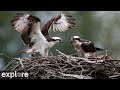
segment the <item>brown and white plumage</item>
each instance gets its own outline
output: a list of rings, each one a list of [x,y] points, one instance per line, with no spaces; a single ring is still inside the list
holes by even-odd
[[[102,49],[94,46],[94,45],[90,40],[82,39],[78,36],[73,36],[71,39],[71,43],[73,48],[77,51],[78,55],[81,56],[81,55],[85,57],[93,56],[97,51],[104,51]]]
[[[52,25],[51,29],[52,28],[54,32],[64,32],[68,30],[70,28],[76,26],[75,21],[75,19],[71,18],[73,16],[63,14],[59,14],[61,15],[56,16],[54,21],[53,21]]]
[[[51,48],[58,42],[63,40],[59,37],[52,37],[50,36],[48,30],[51,28],[55,33],[55,31],[58,32],[64,32],[68,30],[70,29],[68,28],[75,27],[76,25],[75,21],[72,17],[72,16],[67,15],[63,14],[58,15],[54,17],[48,21],[47,22],[43,27],[40,27],[40,22],[41,22],[39,18],[38,17],[27,14],[21,13],[17,13],[13,18],[10,23],[14,28],[14,29],[20,33],[21,37],[21,38],[26,45],[28,45],[28,49],[25,51],[28,53],[32,53],[37,52],[41,54],[43,56],[48,56],[49,47],[50,48]]]

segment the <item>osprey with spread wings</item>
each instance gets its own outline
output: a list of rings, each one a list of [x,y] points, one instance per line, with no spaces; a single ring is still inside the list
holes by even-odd
[[[14,16],[10,23],[14,28],[14,29],[20,33],[22,41],[28,46],[28,49],[23,50],[24,52],[33,54],[34,53],[38,53],[43,56],[48,56],[49,49],[53,47],[57,42],[62,42],[62,39],[59,37],[51,37],[48,32],[50,28],[55,32],[64,32],[76,26],[75,19],[72,18],[72,16],[64,14],[61,14],[54,17],[48,21],[47,22],[46,24],[41,27],[41,22],[39,18],[38,17],[27,14],[21,13],[17,13],[16,16]]]

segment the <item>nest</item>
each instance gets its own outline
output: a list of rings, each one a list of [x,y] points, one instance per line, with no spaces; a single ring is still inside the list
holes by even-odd
[[[70,55],[65,55],[65,54],[58,51],[61,54],[57,56],[40,57],[28,58],[21,59],[19,58],[15,58],[9,62],[7,66],[6,66],[4,70],[14,72],[12,71],[21,72],[27,72],[29,75],[28,79],[116,79],[120,78],[120,60],[116,60],[111,57],[111,54],[103,55],[97,57],[91,58],[83,58],[77,57]]]

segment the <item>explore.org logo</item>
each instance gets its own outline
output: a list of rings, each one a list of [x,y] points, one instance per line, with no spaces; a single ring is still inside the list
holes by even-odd
[[[16,78],[28,78],[29,76],[30,75],[26,72],[19,72],[15,71],[13,72],[5,71],[1,71],[0,73],[0,77],[4,79],[5,78],[11,78],[9,79]]]

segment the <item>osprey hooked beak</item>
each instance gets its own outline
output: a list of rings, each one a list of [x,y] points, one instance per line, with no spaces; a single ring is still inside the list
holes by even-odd
[[[63,40],[60,38],[56,40],[60,41],[59,42],[63,43]]]
[[[59,39],[60,42],[63,43],[62,39]]]

